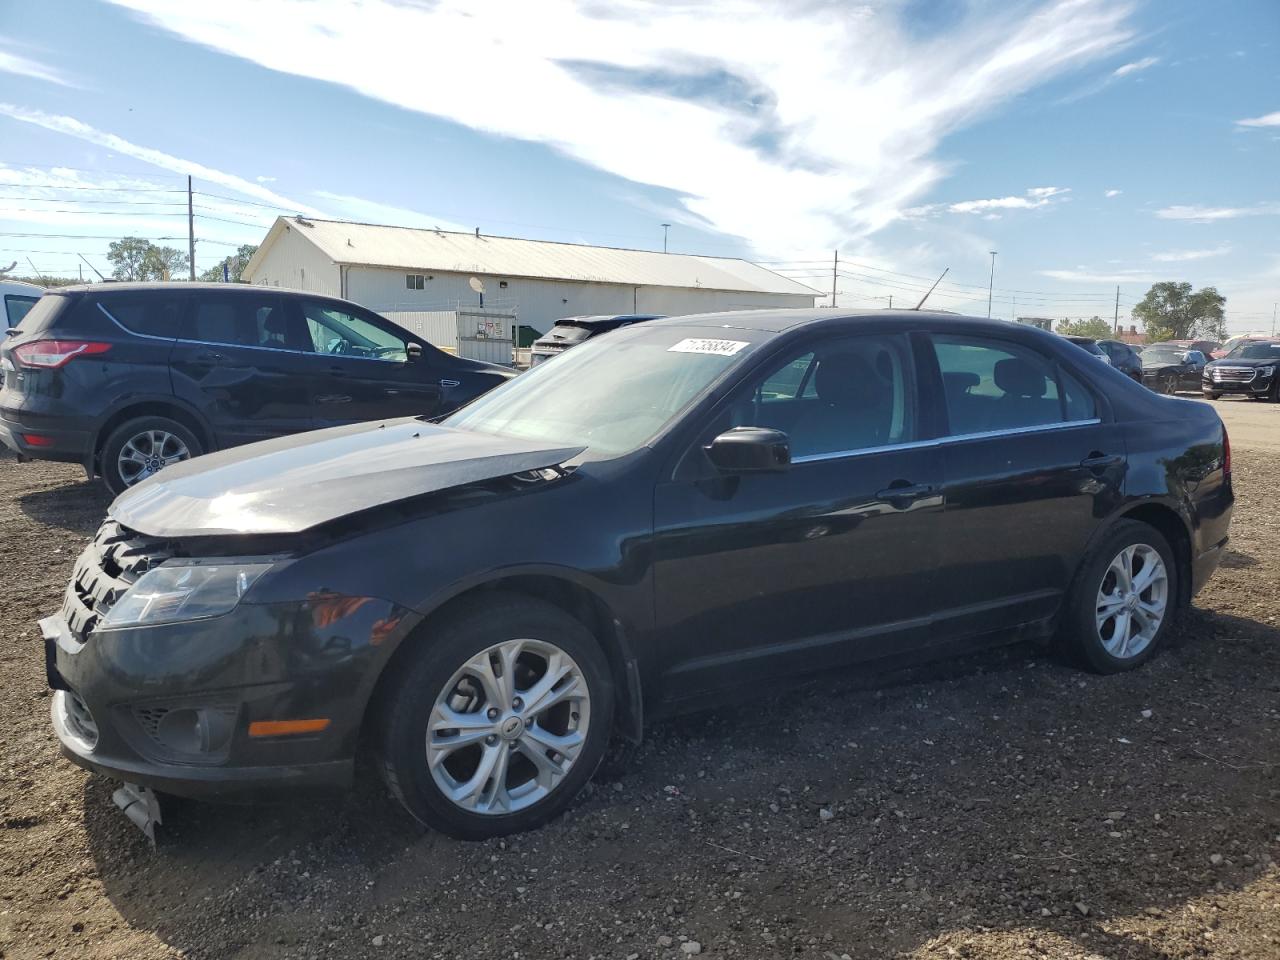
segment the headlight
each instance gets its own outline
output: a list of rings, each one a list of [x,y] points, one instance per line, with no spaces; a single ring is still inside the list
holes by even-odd
[[[1265,378],[1273,376],[1276,369],[1275,365],[1268,365],[1257,368],[1257,376],[1261,378]]]
[[[99,624],[97,629],[112,629],[211,618],[231,612],[255,581],[271,567],[272,563],[177,563],[170,561],[145,573],[112,607]]]

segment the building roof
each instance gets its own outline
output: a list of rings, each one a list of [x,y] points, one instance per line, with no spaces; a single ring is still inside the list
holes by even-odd
[[[822,293],[751,262],[740,259],[657,252],[349,222],[280,217],[242,273],[251,283],[273,244],[288,229],[307,239],[337,264],[495,276],[765,293],[818,296]]]

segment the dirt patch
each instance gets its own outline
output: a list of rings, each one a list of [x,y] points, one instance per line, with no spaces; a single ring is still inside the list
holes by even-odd
[[[652,727],[628,774],[593,786],[567,817],[534,834],[480,844],[459,843],[417,829],[372,779],[347,798],[279,807],[172,806],[156,853],[110,803],[110,786],[57,758],[34,620],[55,608],[72,561],[98,523],[108,500],[73,468],[0,459],[0,659],[3,789],[0,799],[0,943],[4,957],[252,958],[367,957],[687,957],[698,942],[702,957],[1054,957],[1163,958],[1280,956],[1280,521],[1280,469],[1274,457],[1280,406],[1219,403],[1232,428],[1238,498],[1231,554],[1161,656],[1136,674],[1103,679],[1064,667],[1033,646],[1019,646],[910,670],[827,679],[772,699]]]

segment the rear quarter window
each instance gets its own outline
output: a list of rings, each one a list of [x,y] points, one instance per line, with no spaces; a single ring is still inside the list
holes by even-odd
[[[38,301],[38,297],[11,294],[4,297],[5,318],[7,326],[11,328],[17,327],[25,316]]]
[[[65,295],[53,293],[46,293],[37,300],[33,306],[22,315],[18,324],[13,324],[25,334],[39,333],[49,329],[70,304],[71,298]]]
[[[100,304],[114,320],[129,333],[166,339],[175,339],[179,336],[182,302],[181,298],[173,296],[145,296],[141,297],[103,297]]]

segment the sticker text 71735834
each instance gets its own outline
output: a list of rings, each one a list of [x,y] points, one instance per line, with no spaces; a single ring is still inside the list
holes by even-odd
[[[706,354],[722,356],[733,356],[747,346],[749,342],[723,339],[703,338],[686,338],[668,348],[668,352],[677,352]]]

